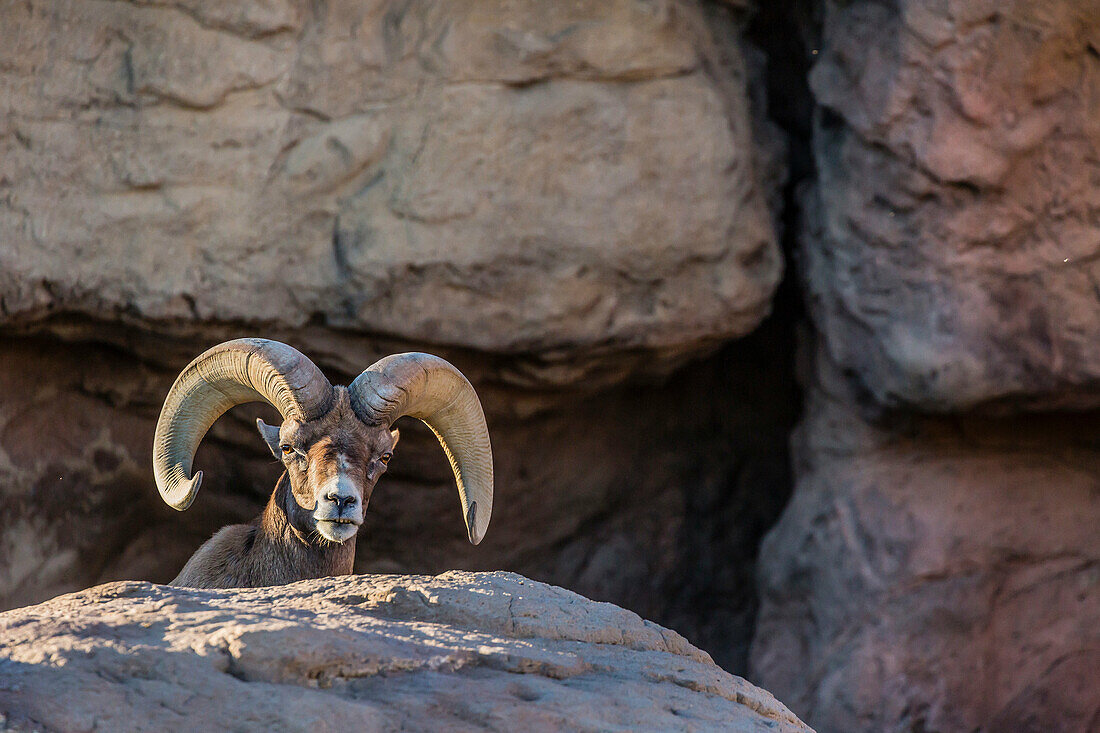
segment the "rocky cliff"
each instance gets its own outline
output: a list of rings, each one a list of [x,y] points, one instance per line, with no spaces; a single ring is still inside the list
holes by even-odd
[[[21,605],[114,579],[168,580],[212,530],[255,515],[278,476],[249,421],[267,408],[239,407],[214,426],[195,462],[207,475],[202,498],[182,516],[161,505],[152,487],[149,448],[156,414],[175,373],[197,353],[223,339],[254,334],[292,342],[339,383],[387,352],[416,349],[443,354],[471,377],[484,401],[497,459],[497,509],[483,545],[465,543],[447,468],[431,435],[410,425],[361,532],[357,571],[399,573],[506,567],[618,603],[681,631],[731,670],[749,673],[820,731],[1100,730],[1100,693],[1086,681],[1096,667],[1100,616],[1100,399],[1100,204],[1100,7],[1082,0],[1029,3],[846,0],[595,2],[243,2],[34,0],[0,6],[0,608]]]
[[[753,674],[816,727],[830,731],[1100,731],[1100,689],[1092,679],[1100,664],[1100,422],[1097,411],[1100,250],[1100,129],[1095,125],[1100,73],[1100,5],[1078,2],[936,3],[917,0],[890,4],[825,2],[809,84],[817,106],[812,141],[817,176],[802,189],[801,282],[815,330],[805,369],[806,413],[793,438],[796,485],[793,499],[762,547],[758,571],[762,603],[752,653]]]

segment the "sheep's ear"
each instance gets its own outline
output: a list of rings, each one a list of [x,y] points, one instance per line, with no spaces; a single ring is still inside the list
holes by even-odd
[[[400,433],[398,429],[394,429],[390,431],[393,442],[391,447],[391,451],[395,449],[400,437]]]
[[[258,418],[256,422],[259,432],[275,458],[282,461],[280,439],[280,427],[266,424],[263,420]]]

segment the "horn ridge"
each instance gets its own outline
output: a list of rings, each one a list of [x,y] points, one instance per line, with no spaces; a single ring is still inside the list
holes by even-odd
[[[154,438],[153,459],[154,476],[161,496],[173,508],[182,511],[192,503],[201,483],[202,472],[190,476],[194,454],[205,433],[218,418],[235,405],[256,401],[266,401],[276,408],[285,419],[308,421],[321,416],[331,409],[333,398],[332,386],[316,366],[302,353],[283,343],[259,338],[245,338],[222,343],[207,350],[184,368],[169,391],[159,417]]]
[[[482,406],[472,385],[458,369],[442,358],[421,352],[410,352],[385,357],[363,371],[348,387],[352,408],[358,417],[368,424],[391,425],[402,416],[414,417],[425,423],[437,437],[452,468],[458,490],[464,522],[471,543],[479,544],[490,522],[493,499],[493,464],[490,440]]]

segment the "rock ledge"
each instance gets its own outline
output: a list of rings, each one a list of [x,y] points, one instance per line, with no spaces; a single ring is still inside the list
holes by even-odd
[[[133,581],[110,583],[0,615],[0,722],[9,729],[106,730],[194,729],[231,724],[232,730],[492,729],[805,731],[809,729],[768,693],[721,669],[678,634],[611,604],[594,602],[574,593],[508,573],[448,572],[438,576],[356,576],[312,580],[279,587],[222,591],[180,589]]]

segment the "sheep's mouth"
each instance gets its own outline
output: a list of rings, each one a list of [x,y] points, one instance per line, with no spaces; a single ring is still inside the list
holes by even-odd
[[[337,513],[329,511],[315,511],[313,517],[317,523],[329,523],[335,525],[344,525],[349,524],[357,526],[361,525],[363,520],[360,512],[353,511],[349,513]]]
[[[333,542],[341,543],[355,536],[361,523],[351,518],[341,517],[326,519],[318,519],[316,523],[317,530],[320,535],[326,539]]]

